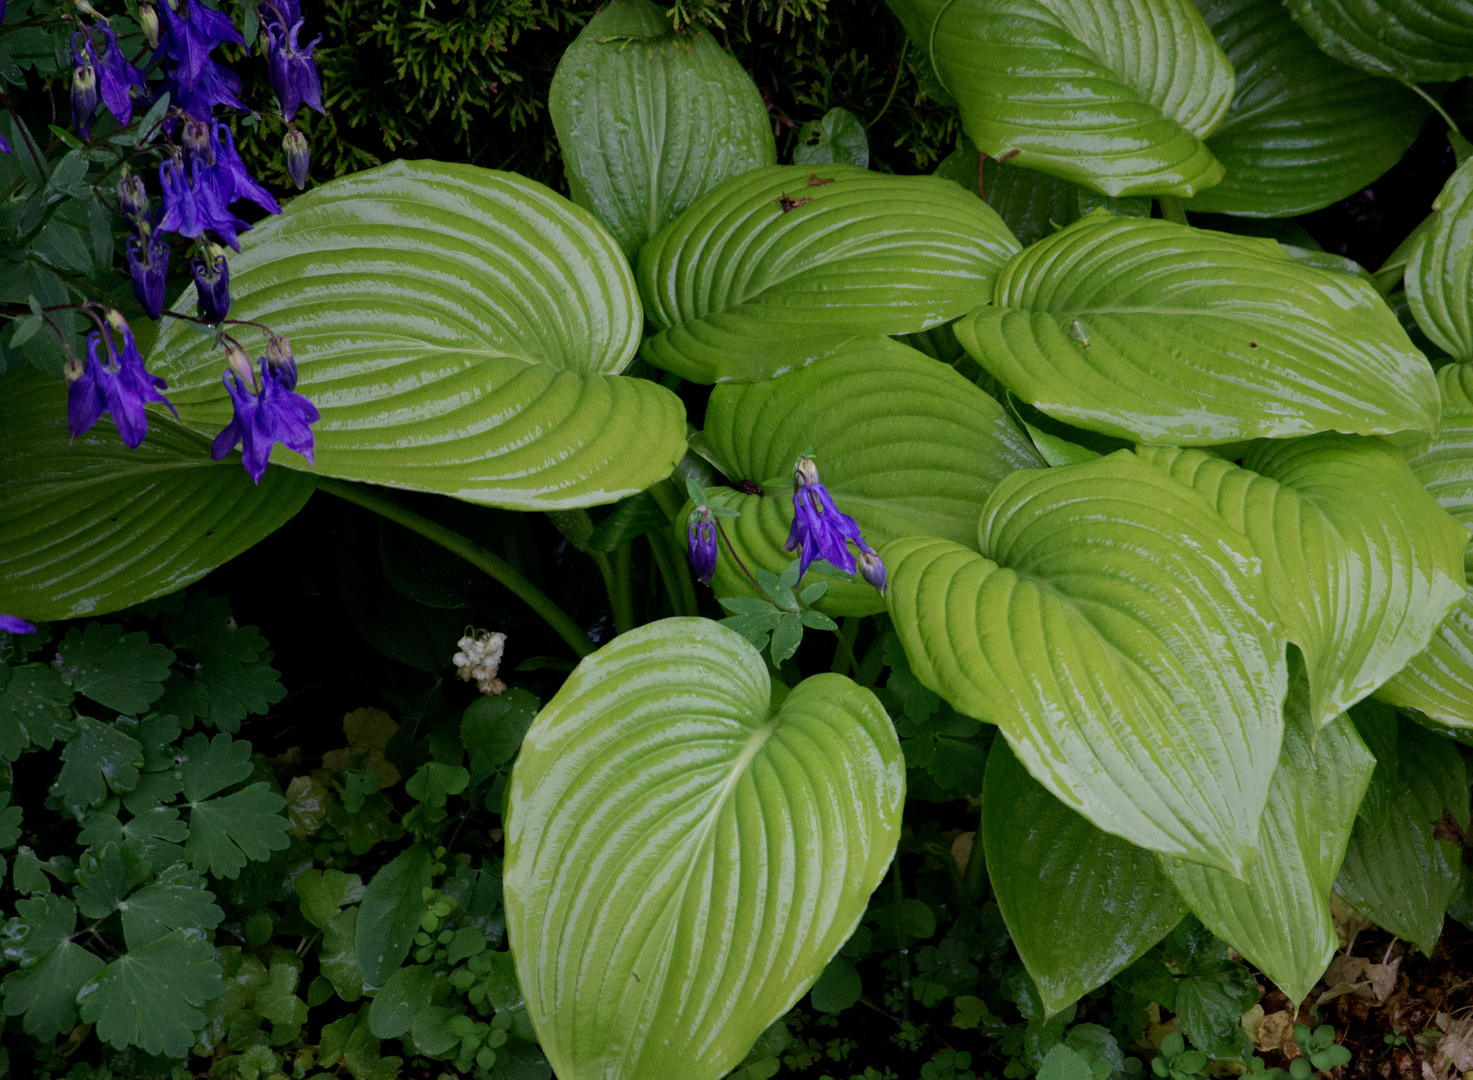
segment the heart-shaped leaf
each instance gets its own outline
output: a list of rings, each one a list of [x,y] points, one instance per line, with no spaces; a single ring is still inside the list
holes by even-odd
[[[1292,441],[1264,440],[1247,451],[1241,467],[1199,450],[1142,447],[1138,454],[1208,497],[1225,520],[1248,537],[1263,562],[1270,597],[1291,641],[1302,650],[1308,672],[1310,713],[1316,726],[1327,724],[1399,671],[1428,644],[1438,625],[1464,595],[1463,562],[1468,532],[1436,504],[1396,450],[1381,440],[1327,433]]]
[[[1280,0],[1195,0],[1198,8],[1237,73],[1237,88],[1230,109],[1205,144],[1227,170],[1221,182],[1187,202],[1187,209],[1285,218],[1319,209],[1358,191],[1390,169],[1413,143],[1430,108],[1413,90],[1358,72],[1326,56],[1287,14]]]
[[[1396,745],[1396,762],[1379,763],[1371,782],[1372,792],[1383,788],[1379,802],[1385,809],[1378,817],[1358,816],[1336,890],[1348,904],[1383,928],[1420,946],[1429,956],[1441,929],[1444,913],[1462,878],[1460,835],[1469,828],[1469,789],[1463,758],[1449,742],[1373,702],[1356,708],[1354,719],[1370,744],[1389,739]]]
[[[304,505],[317,484],[313,476],[272,469],[257,487],[237,462],[213,462],[208,440],[173,423],[165,414],[151,414],[148,438],[135,450],[123,446],[109,418],[74,441],[67,430],[65,384],[33,372],[16,372],[6,377],[0,391],[0,610],[33,619],[56,619],[115,611],[186,586],[275,531]]]
[[[1127,967],[1164,936],[1187,914],[1187,908],[1154,854],[1100,830],[1060,802],[1031,777],[1004,740],[996,740],[988,756],[982,818],[988,876],[1010,934],[1049,1014],[1062,1010]]]
[[[615,0],[592,18],[562,56],[549,91],[548,104],[575,202],[596,213],[629,255],[702,193],[729,177],[776,162],[776,147],[766,107],[753,79],[707,30],[696,29],[677,37],[665,12],[649,0]]]
[[[527,178],[467,166],[428,162],[398,162],[319,186],[243,237],[243,252],[231,259],[232,318],[256,320],[291,338],[300,368],[300,391],[317,405],[316,471],[325,475],[438,493],[515,509],[551,509],[615,501],[667,476],[684,451],[684,409],[672,393],[649,381],[616,377],[635,353],[642,323],[629,267],[614,241],[589,214]],[[152,350],[152,366],[168,380],[183,423],[212,434],[231,417],[219,347],[181,322],[169,321]],[[300,456],[279,449],[274,461],[305,469]],[[192,310],[195,294],[187,289],[178,306]]]
[[[1311,719],[1305,694],[1291,692],[1279,765],[1272,782],[1260,834],[1260,858],[1241,880],[1217,870],[1164,859],[1164,869],[1203,924],[1268,975],[1294,1003],[1302,1001],[1321,977],[1339,945],[1328,902],[1349,841],[1357,809],[1376,762],[1346,715],[1323,727]]]
[[[1473,5],[1467,0],[1284,0],[1290,13],[1325,52],[1337,59],[1375,75],[1386,75],[1412,82],[1450,82],[1473,72]]]
[[[789,693],[771,684],[762,658],[741,636],[709,620],[676,617],[622,635],[583,661],[533,723],[512,773],[505,878],[508,929],[520,983],[543,1050],[562,1080],[664,1077],[715,1080],[737,1065],[763,1030],[806,992],[857,924],[898,843],[905,764],[891,723],[872,693],[835,674],[811,676]]]
[[[1085,464],[1016,473],[994,489],[979,523],[980,554],[949,541],[923,537],[895,540],[880,550],[890,572],[889,609],[917,677],[964,713],[998,725],[1025,766],[1055,796],[1099,827],[1139,845],[1239,874],[1254,860],[1260,818],[1278,755],[1287,676],[1284,634],[1259,614],[1270,610],[1259,561],[1244,537],[1222,521],[1204,497],[1124,450]]]
[[[951,320],[989,298],[997,271],[1019,246],[993,210],[975,196],[940,178],[883,175],[844,164],[775,167],[751,171],[708,192],[641,249],[635,271],[648,316],[659,332],[646,340],[641,353],[649,362],[696,382],[761,379],[807,364],[854,338],[921,331]]]
[[[1433,720],[1456,729],[1473,729],[1473,586],[1466,587],[1461,599],[1438,627],[1427,649],[1415,657],[1375,694],[1378,699],[1401,707],[1417,709]],[[1409,467],[1439,504],[1466,528],[1473,529],[1473,364],[1461,363],[1444,366],[1437,374],[1442,403],[1443,423],[1428,449],[1410,460]],[[1471,567],[1465,554],[1465,572]]]
[[[1452,174],[1435,201],[1431,217],[1418,229],[1418,237],[1408,256],[1405,271],[1406,295],[1417,324],[1434,344],[1458,361],[1473,361],[1473,158],[1468,159]]]
[[[960,105],[964,129],[985,154],[1064,177],[1111,195],[1191,195],[1218,182],[1224,169],[1201,141],[1222,118],[1233,95],[1233,70],[1190,0],[1123,0],[1106,8],[1087,0],[887,0],[914,42],[929,54],[941,83]]]
[[[1364,434],[1435,430],[1439,416],[1434,374],[1375,290],[1361,279],[1317,269],[1288,256],[1276,242],[1097,212],[1054,234],[1014,257],[998,277],[992,303],[956,323],[957,340],[1015,395],[1069,424],[1138,442],[1199,445],[1263,437],[1282,438],[1328,430]]]
[[[853,517],[872,548],[901,536],[934,535],[975,547],[977,519],[989,494],[1002,478],[1019,469],[1040,467],[1044,462],[996,401],[949,367],[892,340],[877,338],[854,342],[816,364],[765,383],[719,385],[711,395],[705,419],[704,445],[728,479],[768,485],[759,495],[714,488],[741,516],[721,523],[738,556],[754,573],[759,567],[779,574],[797,556],[783,550],[793,519],[791,476],[797,457],[809,449],[838,508]],[[884,600],[869,584],[857,581],[833,581],[817,607],[832,615],[873,614],[884,610]],[[757,595],[755,590],[724,548],[711,586],[717,596]],[[686,543],[688,514],[676,518],[676,533]]]

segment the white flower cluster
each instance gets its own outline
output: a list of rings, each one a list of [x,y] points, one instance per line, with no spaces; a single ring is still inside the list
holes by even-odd
[[[506,689],[505,684],[496,677],[503,654],[506,635],[500,632],[483,631],[472,631],[458,641],[459,652],[454,655],[453,660],[459,678],[464,681],[475,681],[483,694],[498,694]]]

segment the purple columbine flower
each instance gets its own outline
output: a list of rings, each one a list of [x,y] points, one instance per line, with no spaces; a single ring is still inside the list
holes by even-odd
[[[126,257],[136,299],[149,317],[156,320],[161,317],[170,251],[169,246],[155,233],[150,230],[146,235],[128,239],[126,246]]]
[[[228,207],[235,199],[246,199],[271,214],[281,214],[280,205],[270,193],[249,174],[234,145],[232,130],[223,122],[215,122],[211,136],[212,168],[220,205]]]
[[[171,101],[197,120],[207,120],[215,104],[246,111],[246,106],[237,98],[241,88],[239,77],[214,61],[209,53],[224,41],[244,45],[245,41],[229,18],[196,2],[181,2],[177,10],[171,10],[168,2],[160,6],[164,26],[155,58],[167,56],[171,62],[164,88],[171,93]]]
[[[189,238],[197,238],[207,229],[215,232],[236,250],[240,249],[238,231],[249,229],[249,224],[237,218],[221,205],[213,178],[205,175],[206,164],[197,158],[186,167],[171,159],[167,159],[158,167],[163,195],[163,216],[158,225],[159,232],[172,231]]]
[[[98,101],[97,77],[88,49],[79,48],[78,41],[80,34],[73,34],[72,46],[74,69],[70,99],[74,126],[84,139],[90,138],[90,125],[96,113]]]
[[[133,109],[133,89],[138,87],[147,98],[145,78],[123,55],[113,30],[105,24],[99,27],[106,40],[104,52],[99,56],[90,37],[86,37],[86,50],[98,74],[102,100],[119,123],[126,127],[131,120]]]
[[[857,523],[836,507],[829,492],[820,481],[817,466],[805,455],[799,458],[795,467],[793,504],[794,518],[784,549],[791,552],[801,549],[800,564],[800,578],[814,561],[820,559],[851,574],[856,570],[854,558],[846,543],[852,539],[861,552],[872,555],[873,551],[862,538]]]
[[[280,103],[282,119],[291,122],[303,103],[322,113],[320,77],[312,57],[315,46],[322,40],[320,35],[304,47],[299,45],[298,38],[304,23],[298,19],[288,27],[274,21],[267,24],[269,76]]]
[[[114,353],[118,366],[117,378],[127,389],[129,396],[144,402],[158,402],[164,404],[177,416],[177,412],[161,391],[167,388],[167,381],[161,377],[148,372],[130,327],[125,318],[116,309],[107,312],[107,323],[124,338],[122,350],[115,352],[115,344],[109,339],[108,344],[110,353]]]
[[[8,154],[13,153],[12,147],[6,138],[2,135],[0,135],[0,153]]]
[[[95,330],[89,338],[86,361],[73,357],[66,362],[64,372],[68,386],[68,427],[73,440],[91,429],[108,405],[103,383],[109,377],[98,360],[95,340],[98,336]]]
[[[294,126],[288,130],[283,141],[283,146],[286,169],[293,182],[299,190],[304,188],[310,168],[310,150],[307,140],[301,131]]]
[[[199,316],[212,324],[218,323],[226,318],[230,305],[228,262],[220,250],[211,246],[205,259],[195,257],[190,260],[191,270],[196,284]]]
[[[0,614],[0,631],[15,635],[25,635],[37,633],[37,629],[32,623],[14,616]],[[0,0],[0,19],[3,19],[3,0]]]
[[[234,418],[214,440],[211,457],[220,461],[238,444],[242,446],[244,466],[254,482],[259,483],[267,467],[272,446],[278,442],[303,455],[313,464],[314,440],[310,425],[318,420],[320,414],[310,401],[286,386],[281,374],[263,356],[259,363],[259,381],[243,354],[232,350],[231,367],[223,377],[234,406]]]
[[[715,572],[719,553],[716,528],[710,509],[705,506],[696,506],[692,512],[688,529],[688,558],[698,580],[703,584],[709,584]]]

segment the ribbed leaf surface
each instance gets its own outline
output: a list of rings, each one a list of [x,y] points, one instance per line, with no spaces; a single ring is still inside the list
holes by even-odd
[[[1224,115],[1233,93],[1233,71],[1189,0],[887,0],[914,42],[929,53],[942,84],[959,103],[964,129],[985,154],[1070,179],[1110,195],[1193,194],[1219,181],[1224,169],[1201,141]]]
[[[676,36],[664,11],[648,0],[614,0],[590,21],[561,57],[547,100],[575,202],[594,212],[629,254],[704,192],[729,177],[776,162],[775,143],[766,107],[750,74],[704,29]]]
[[[1439,626],[1426,650],[1415,657],[1377,692],[1376,698],[1401,707],[1418,709],[1432,719],[1454,728],[1473,729],[1473,586],[1467,586],[1461,599]],[[1464,363],[1445,366],[1437,374],[1442,399],[1443,423],[1428,449],[1410,461],[1410,468],[1439,504],[1466,528],[1473,529],[1473,365]]]
[[[1259,613],[1271,610],[1258,561],[1244,537],[1230,528],[1198,493],[1124,451],[1084,464],[1013,474],[995,489],[979,522],[980,554],[949,541],[931,538],[897,539],[880,550],[890,570],[889,609],[917,677],[964,713],[998,725],[1028,770],[1059,799],[1106,831],[1154,850],[1238,873],[1253,860],[1261,814],[1277,761],[1287,678],[1284,635]]]
[[[1289,11],[1324,51],[1337,59],[1377,75],[1388,75],[1414,82],[1450,82],[1473,72],[1473,3],[1468,0],[1284,0]]]
[[[733,481],[774,482],[761,496],[730,491],[726,504],[740,509],[742,516],[722,523],[748,569],[763,567],[779,573],[797,556],[782,549],[793,520],[791,477],[795,460],[809,447],[837,506],[855,519],[872,548],[901,536],[934,535],[975,547],[976,523],[988,496],[1002,478],[1019,469],[1040,467],[1044,462],[996,401],[947,365],[888,339],[869,339],[848,345],[816,364],[765,383],[719,385],[712,393],[706,414],[705,441],[727,477]],[[873,614],[885,610],[884,599],[866,583],[835,581],[817,607],[833,615]],[[756,595],[750,583],[724,550],[711,585],[717,596]],[[686,539],[686,515],[675,522],[682,544]]]
[[[1169,932],[1187,913],[1186,906],[1154,854],[1102,831],[1064,805],[1032,778],[1003,739],[994,742],[988,758],[982,818],[988,877],[1011,936],[1049,1014],[1060,1011],[1128,966]]]
[[[1164,869],[1203,924],[1268,975],[1293,1002],[1302,1002],[1324,972],[1339,945],[1328,903],[1355,821],[1355,814],[1376,762],[1347,717],[1342,715],[1320,730],[1302,706],[1286,716],[1283,746],[1261,825],[1259,859],[1241,880],[1217,870],[1163,859]]]
[[[904,792],[904,762],[892,725],[874,695],[838,674],[809,677],[789,693],[773,689],[761,657],[744,639],[714,621],[670,618],[622,635],[583,661],[531,726],[512,776],[505,881],[509,931],[520,982],[543,1049],[561,1080],[640,1080],[652,1076],[715,1080],[737,1065],[763,1030],[804,994],[856,926],[897,845]]]
[[[1274,241],[1233,236],[1174,224],[1093,213],[1015,256],[999,275],[992,303],[956,323],[957,338],[978,361],[1021,399],[1072,425],[1140,442],[1198,446],[1257,437],[1283,438],[1326,430],[1365,434],[1434,430],[1439,416],[1434,374],[1375,290],[1364,280],[1311,267],[1288,256]]]
[[[1409,255],[1405,271],[1406,294],[1417,324],[1431,341],[1456,360],[1473,362],[1473,158],[1455,170],[1433,204],[1433,214],[1419,230],[1420,234]]]
[[[302,374],[299,388],[323,414],[315,429],[318,473],[443,494],[510,508],[545,509],[610,502],[664,478],[684,451],[684,410],[672,393],[648,381],[615,377],[634,355],[642,323],[629,269],[615,242],[589,215],[531,180],[463,165],[401,161],[325,184],[289,203],[284,214],[245,234],[242,253],[231,259],[232,318],[259,320],[291,338]],[[152,366],[171,381],[170,394],[187,426],[214,432],[230,418],[219,347],[181,323],[168,321],[152,351]],[[278,449],[280,464],[304,469],[301,457]],[[193,310],[193,292],[186,290],[179,308]]]
[[[1316,725],[1326,725],[1399,671],[1428,644],[1438,625],[1464,595],[1463,558],[1468,533],[1430,497],[1397,450],[1380,440],[1323,433],[1302,440],[1259,442],[1245,455],[1242,468],[1202,451],[1142,447],[1139,455],[1205,495],[1227,522],[1246,535],[1263,562],[1269,595],[1291,639],[1303,652],[1308,672],[1308,709]]]
[[[772,167],[748,172],[708,192],[641,249],[635,271],[647,315],[659,332],[645,341],[641,354],[651,363],[698,382],[764,379],[807,364],[854,338],[920,331],[958,317],[988,298],[998,269],[1019,247],[994,211],[975,196],[940,178],[887,176],[843,164]]]
[[[182,428],[160,412],[151,413],[148,437],[136,450],[123,446],[109,418],[73,442],[66,427],[66,390],[63,382],[22,370],[0,381],[0,611],[36,620],[52,620],[118,610],[188,585],[277,530],[304,505],[317,484],[313,477],[288,470],[270,470],[257,487],[237,461],[216,463],[209,456],[209,440]]]
[[[1413,143],[1429,108],[1412,90],[1350,68],[1325,55],[1288,15],[1280,0],[1194,0],[1238,76],[1231,107],[1205,144],[1227,170],[1223,181],[1188,201],[1187,209],[1275,217],[1291,216],[1319,209],[1360,190],[1390,169]]]

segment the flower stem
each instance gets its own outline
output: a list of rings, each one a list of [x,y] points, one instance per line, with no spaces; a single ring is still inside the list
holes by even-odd
[[[531,607],[581,657],[589,655],[597,648],[574,620],[540,589],[506,561],[468,538],[407,508],[374,487],[322,476],[318,481],[319,489],[405,527],[479,568]]]
[[[851,616],[843,620],[838,637],[835,654],[831,670],[836,673],[847,674],[854,665],[854,647],[863,617]]]
[[[622,634],[634,629],[635,623],[631,580],[632,562],[632,546],[629,541],[617,547],[611,554],[610,563],[609,595],[617,633]]]
[[[1163,218],[1178,224],[1185,225],[1189,224],[1181,197],[1162,195],[1156,197],[1160,206]]]

